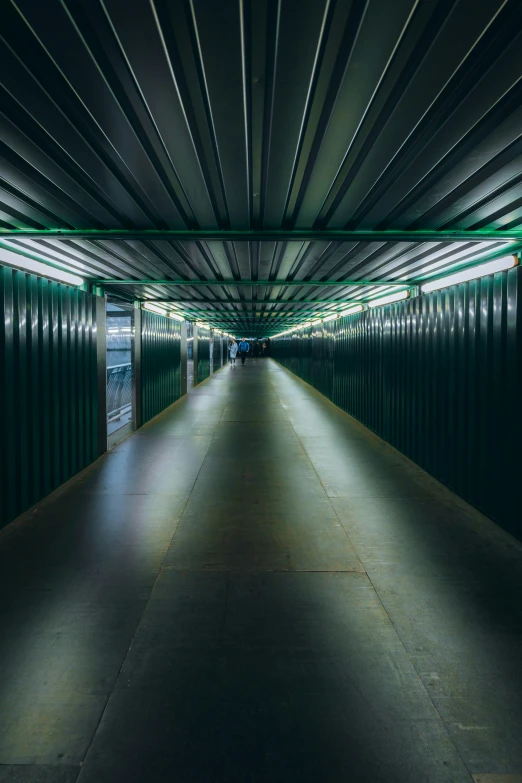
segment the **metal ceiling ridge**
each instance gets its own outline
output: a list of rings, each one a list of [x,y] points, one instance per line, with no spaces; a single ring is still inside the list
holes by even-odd
[[[411,288],[420,284],[416,281],[360,280],[344,280],[340,281],[318,280],[254,280],[248,279],[236,280],[232,279],[222,280],[186,280],[140,279],[136,280],[128,279],[88,279],[90,284],[102,287],[108,285],[130,285],[135,286],[150,285],[173,286],[288,286],[312,286],[331,287],[336,286],[340,287],[353,286],[392,286],[404,288]]]
[[[467,241],[522,241],[522,227],[514,229],[440,230],[393,230],[296,229],[290,230],[267,229],[257,230],[182,229],[73,229],[51,228],[42,229],[22,228],[9,229],[0,228],[0,238],[20,238],[43,237],[58,239],[125,240],[130,239],[196,241],[212,240],[225,241],[328,241],[379,242],[444,242]]]
[[[321,304],[325,303],[343,305],[352,301],[345,299],[334,299],[330,298],[324,299],[293,299],[289,300],[275,299],[242,299],[238,298],[232,299],[218,299],[214,300],[196,299],[150,299],[142,300],[156,304],[172,304],[189,306],[193,304],[202,305],[251,304],[261,305],[272,304],[282,305],[309,304]]]

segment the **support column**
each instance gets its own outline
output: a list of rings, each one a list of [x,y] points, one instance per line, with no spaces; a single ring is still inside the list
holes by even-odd
[[[96,296],[95,300],[96,304],[96,349],[97,371],[97,394],[98,398],[97,429],[98,455],[104,454],[107,450],[107,359],[106,336],[106,296]]]
[[[180,396],[184,396],[188,392],[187,385],[187,324],[184,320],[181,324],[180,363],[181,361],[180,383]]]
[[[132,387],[132,400],[135,424],[137,430],[142,424],[142,312],[138,305],[135,305],[134,312],[134,375]]]
[[[194,373],[194,379],[193,383],[194,387],[199,383],[198,374],[198,326],[194,322],[193,329],[193,351]]]

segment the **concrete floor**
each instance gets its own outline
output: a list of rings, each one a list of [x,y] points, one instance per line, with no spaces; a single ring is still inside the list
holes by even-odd
[[[246,366],[226,367],[116,448],[0,535],[0,783],[90,783],[287,782],[513,783],[522,779],[522,546],[296,378],[269,360],[247,361]]]

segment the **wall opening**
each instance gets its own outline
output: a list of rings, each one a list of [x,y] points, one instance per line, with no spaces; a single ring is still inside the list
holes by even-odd
[[[134,321],[134,309],[132,305],[115,300],[108,299],[106,315],[107,385],[107,445],[109,449],[136,429],[136,413],[134,409],[134,403],[133,386],[135,382],[134,337],[135,326]]]

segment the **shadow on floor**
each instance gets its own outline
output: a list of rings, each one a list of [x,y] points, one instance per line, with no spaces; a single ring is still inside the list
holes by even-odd
[[[353,781],[469,783],[472,775],[522,772],[521,631],[522,546],[310,388],[269,360],[252,360],[242,370],[225,367],[6,530],[0,538],[0,780],[58,783],[102,781]]]

